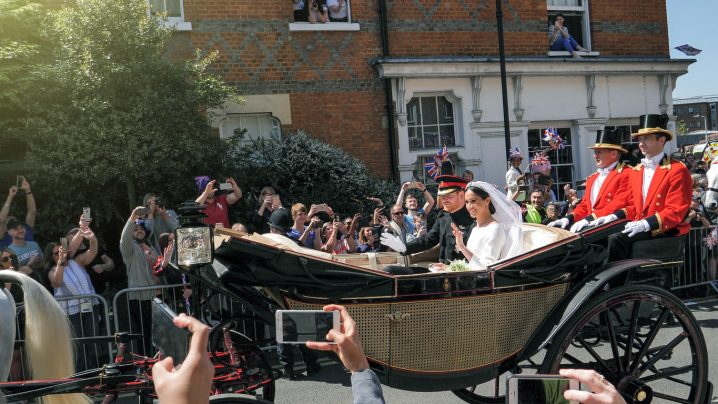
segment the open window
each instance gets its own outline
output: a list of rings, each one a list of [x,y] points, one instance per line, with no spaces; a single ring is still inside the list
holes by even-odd
[[[587,49],[592,50],[590,34],[590,25],[588,0],[547,0],[548,20],[548,24],[551,25],[555,22],[556,15],[560,13],[564,16],[564,24],[568,29],[570,35],[581,45]]]
[[[289,25],[290,31],[359,31],[359,23],[352,23],[351,0],[293,0],[294,20]],[[319,10],[324,10],[324,12],[319,12]]]
[[[148,10],[148,15],[166,15],[168,24],[179,30],[191,30],[191,22],[185,21],[184,8],[184,0],[147,0]]]

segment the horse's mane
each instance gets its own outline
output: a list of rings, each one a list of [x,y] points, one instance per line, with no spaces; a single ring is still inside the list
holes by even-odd
[[[25,317],[25,349],[27,353],[29,367],[33,379],[42,380],[66,378],[75,373],[74,365],[75,361],[73,346],[71,340],[71,327],[66,314],[53,297],[44,287],[26,275],[15,271],[6,270],[0,272],[0,282],[11,282],[19,284],[22,288],[24,293]],[[51,395],[43,397],[43,404],[64,404],[91,403],[90,399],[82,394],[64,394],[62,395]]]

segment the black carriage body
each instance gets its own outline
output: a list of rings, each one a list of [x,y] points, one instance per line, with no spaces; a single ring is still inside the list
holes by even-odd
[[[244,299],[261,299],[255,287],[261,287],[263,296],[272,298],[279,307],[295,309],[319,309],[327,303],[344,304],[358,324],[366,354],[383,383],[396,388],[418,391],[441,391],[461,388],[491,379],[513,365],[531,342],[547,335],[554,326],[546,320],[561,317],[555,315],[574,284],[596,268],[604,258],[601,252],[578,236],[556,230],[560,238],[520,256],[497,264],[485,272],[426,273],[413,275],[393,275],[372,269],[395,260],[402,265],[402,258],[394,254],[334,256],[303,250],[282,242],[281,236],[269,239],[257,235],[225,238],[217,247],[215,255],[215,271],[225,288]]]

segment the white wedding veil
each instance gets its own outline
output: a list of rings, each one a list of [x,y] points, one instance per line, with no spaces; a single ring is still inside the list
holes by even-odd
[[[492,215],[497,222],[502,226],[506,235],[506,240],[502,249],[501,258],[502,260],[520,255],[523,251],[522,215],[520,206],[514,201],[509,199],[493,185],[482,181],[474,181],[467,184],[466,189],[473,187],[480,188],[488,194],[495,209],[495,211]]]

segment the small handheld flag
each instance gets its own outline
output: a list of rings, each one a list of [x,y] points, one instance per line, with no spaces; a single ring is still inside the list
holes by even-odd
[[[449,160],[449,153],[446,145],[444,145],[443,148],[438,151],[432,159],[434,161],[430,161],[424,164],[424,167],[430,177],[435,180],[437,176],[441,175],[441,166],[443,161]]]

